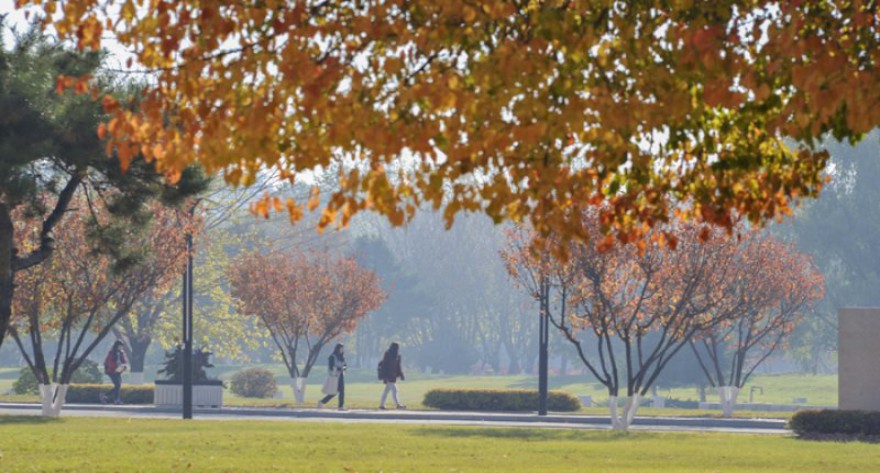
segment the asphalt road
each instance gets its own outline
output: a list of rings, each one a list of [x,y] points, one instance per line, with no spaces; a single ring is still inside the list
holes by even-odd
[[[535,414],[398,410],[381,411],[375,410],[356,410],[339,411],[331,408],[319,409],[312,408],[288,409],[226,407],[218,409],[194,409],[194,420],[265,420],[299,422],[393,423],[421,425],[456,425],[490,427],[516,427],[582,429],[611,429],[608,417],[577,415],[557,415],[539,416]],[[792,433],[784,427],[786,421],[775,419],[728,419],[688,417],[644,417],[635,419],[631,430],[650,431],[713,432],[784,435]],[[64,407],[61,416],[181,419],[180,411],[155,407],[151,405],[143,406],[128,405],[116,406],[72,404]],[[35,404],[0,403],[0,415],[40,415],[40,406]]]

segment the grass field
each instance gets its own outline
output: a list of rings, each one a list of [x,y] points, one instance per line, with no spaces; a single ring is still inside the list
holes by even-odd
[[[757,376],[754,381],[744,388],[738,401],[747,403],[750,386],[760,386],[764,394],[755,393],[754,402],[789,404],[796,397],[805,397],[809,405],[837,405],[837,375],[778,375],[773,376]],[[431,389],[441,387],[480,388],[537,388],[537,379],[532,376],[521,375],[507,376],[435,376],[416,375],[398,383],[403,401],[409,408],[420,408],[425,393]],[[352,407],[376,407],[383,385],[364,376],[352,376],[346,386],[346,402]],[[584,378],[572,376],[557,376],[550,379],[550,389],[560,389],[580,396],[590,395],[595,403],[607,401],[607,391],[597,383],[585,382]],[[697,400],[699,396],[696,388],[679,388],[670,390],[660,389],[659,395],[684,400]],[[310,376],[306,400],[313,404],[320,396],[320,386],[323,380],[323,372],[318,371]],[[279,384],[286,400],[292,400],[292,391],[286,378],[280,376]],[[251,403],[250,399],[237,399],[230,392],[224,400],[230,404]],[[717,394],[709,390],[707,398],[710,402],[717,399]],[[670,409],[663,409],[664,415],[673,415]],[[639,412],[650,416],[651,410],[647,409]],[[263,403],[270,404],[278,400],[267,400]],[[694,410],[684,410],[693,415]],[[227,372],[222,378],[226,377],[232,373]]]
[[[837,375],[809,375],[787,374],[769,376],[760,374],[745,388],[739,398],[739,402],[747,402],[750,386],[757,386],[763,388],[763,394],[755,393],[754,402],[790,404],[795,397],[805,397],[809,405],[837,405]],[[410,409],[424,408],[421,403],[427,390],[440,387],[486,388],[537,388],[537,380],[535,376],[521,375],[493,376],[449,376],[412,373],[406,380],[399,383],[402,400]],[[351,370],[347,377],[346,393],[347,405],[354,408],[376,408],[383,388],[382,383],[374,379],[373,370]],[[224,394],[224,403],[233,406],[264,406],[293,407],[292,390],[283,367],[279,365],[266,365],[276,376],[283,395],[282,399],[260,399],[240,398],[228,391]],[[551,389],[561,389],[580,396],[591,395],[595,403],[607,400],[607,394],[601,385],[579,376],[550,376]],[[307,405],[314,405],[321,396],[320,388],[325,372],[319,367],[310,375],[306,395]],[[710,415],[716,412],[685,409],[655,409],[645,408],[639,411],[640,415]],[[698,400],[698,394],[696,388],[677,388],[670,390],[660,389],[659,395],[684,400]],[[8,391],[18,373],[18,369],[0,368],[0,392]],[[212,375],[228,380],[240,366],[225,366],[212,369]],[[791,413],[771,413],[763,412],[739,412],[740,417],[788,417]],[[0,396],[0,401],[37,401],[35,396]],[[584,409],[583,413],[607,414],[607,408],[596,407]],[[707,400],[717,400],[716,394],[709,390]],[[147,373],[155,372],[156,367],[148,367]]]
[[[747,403],[750,389],[754,385],[763,389],[763,393],[755,392],[754,402],[788,404],[796,397],[806,398],[809,405],[837,405],[837,375],[825,375],[785,374],[781,375],[757,375],[743,390],[738,401]],[[479,376],[456,375],[449,376],[414,373],[404,381],[398,383],[404,401],[408,406],[419,407],[426,391],[440,387],[481,388],[537,388],[537,377],[528,375]],[[375,406],[382,391],[382,383],[375,380],[373,370],[354,370],[347,376],[346,397],[353,405],[363,403],[363,407]],[[561,389],[580,396],[589,395],[597,402],[607,401],[607,393],[604,387],[585,376],[551,376],[549,380],[551,389]],[[658,395],[684,400],[695,400],[699,398],[696,388],[676,388],[671,390],[660,389]],[[320,387],[325,375],[324,370],[316,369],[310,376],[307,391],[307,400],[318,399]],[[286,399],[293,398],[288,377],[281,366],[264,366],[274,372]],[[214,370],[221,379],[227,379],[240,367],[227,367]],[[710,390],[706,392],[708,401],[717,401],[717,394]]]
[[[48,421],[30,417],[0,417],[0,435],[3,439],[0,470],[11,471],[385,471],[503,472],[545,471],[799,471],[875,471],[880,463],[880,446],[856,443],[816,443],[787,437],[737,434],[647,433],[618,434],[605,431],[557,430],[422,426],[378,424],[298,423],[271,421],[200,421],[75,418]]]

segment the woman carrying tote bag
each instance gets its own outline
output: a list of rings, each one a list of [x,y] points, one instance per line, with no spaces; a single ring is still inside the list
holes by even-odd
[[[337,344],[329,358],[329,370],[327,378],[321,390],[326,396],[318,402],[317,408],[320,408],[327,404],[332,398],[338,394],[338,406],[339,410],[345,410],[344,405],[344,373],[346,366],[344,358],[344,348],[343,344]]]

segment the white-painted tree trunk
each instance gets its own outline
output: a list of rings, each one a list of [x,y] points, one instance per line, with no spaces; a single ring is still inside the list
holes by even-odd
[[[39,389],[41,398],[42,410],[42,415],[49,417],[58,417],[65,402],[67,392],[69,385],[66,384],[60,385],[56,383],[52,383],[48,385],[40,384]]]
[[[717,388],[720,400],[720,403],[724,417],[731,417],[735,408],[738,395],[740,391],[740,388],[733,386],[721,386]]]
[[[129,385],[140,385],[144,384],[144,372],[130,372],[127,380]]]
[[[617,430],[626,431],[629,427],[634,419],[640,403],[641,396],[637,394],[627,398],[622,412],[619,412],[618,404],[618,396],[609,396],[609,406],[611,417],[612,430]]]
[[[301,377],[291,378],[291,386],[293,390],[295,400],[297,404],[302,404],[304,403],[306,387],[306,378]]]

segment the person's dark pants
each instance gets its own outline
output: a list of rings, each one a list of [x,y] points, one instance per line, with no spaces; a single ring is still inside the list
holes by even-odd
[[[117,403],[121,402],[120,398],[120,394],[122,381],[122,377],[121,373],[110,373],[108,375],[112,382],[114,387],[108,394],[109,399],[113,402]]]
[[[338,377],[338,405],[340,408],[344,407],[344,375],[340,374]],[[329,402],[335,395],[327,395],[321,400],[321,404],[325,404]]]

